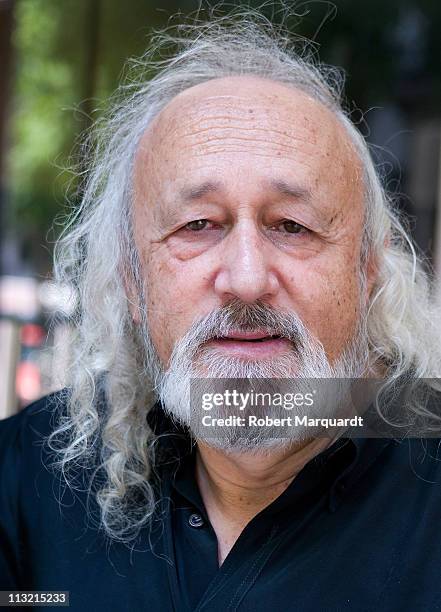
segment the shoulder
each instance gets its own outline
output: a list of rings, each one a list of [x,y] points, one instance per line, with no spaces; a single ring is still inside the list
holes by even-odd
[[[21,555],[22,535],[27,532],[23,518],[27,513],[39,520],[47,508],[40,491],[51,490],[53,483],[49,470],[45,469],[44,452],[44,442],[55,427],[57,416],[66,404],[67,392],[63,391],[49,395],[26,407],[16,414],[0,421],[0,584],[4,579],[8,585],[13,584],[19,573]]]
[[[25,473],[29,474],[33,469],[41,466],[44,443],[47,438],[54,429],[57,421],[67,404],[68,390],[64,389],[46,396],[24,408],[16,414],[0,421],[0,488],[9,492],[9,493],[17,487],[19,480],[22,475],[21,469],[24,464],[26,468]]]
[[[406,438],[401,440],[393,439],[380,458],[379,464],[383,482],[396,491],[400,490],[408,496],[420,496],[421,502],[425,497],[435,499],[438,505],[441,500],[441,438]]]
[[[63,389],[39,399],[21,410],[19,412],[0,421],[0,458],[4,456],[13,446],[18,444],[22,440],[28,442],[36,442],[42,440],[50,434],[55,427],[56,421],[67,405],[68,389]]]

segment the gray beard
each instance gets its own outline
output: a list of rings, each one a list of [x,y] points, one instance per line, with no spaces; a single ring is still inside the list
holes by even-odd
[[[253,379],[258,386],[260,378],[263,386],[258,390],[265,393],[281,391],[286,385],[287,379],[303,392],[311,391],[313,382],[319,380],[326,400],[318,402],[308,408],[307,417],[319,418],[339,416],[339,410],[349,391],[346,381],[363,376],[368,366],[368,343],[363,314],[353,339],[333,364],[329,362],[323,346],[309,331],[294,312],[281,312],[262,303],[247,305],[235,300],[230,304],[214,311],[192,326],[181,340],[176,343],[166,371],[162,366],[152,343],[146,320],[144,320],[142,338],[146,360],[145,367],[148,375],[154,383],[155,391],[165,410],[175,419],[186,426],[196,439],[226,452],[260,452],[268,449],[281,448],[304,441],[311,437],[311,428],[297,426],[282,438],[280,428],[276,431],[270,427],[233,427],[218,429],[215,433],[194,425],[200,421],[190,400],[190,390],[193,379]],[[291,340],[291,349],[276,358],[252,360],[228,356],[221,350],[206,346],[206,342],[212,338],[226,335],[231,329],[252,330],[263,330],[270,335],[279,335]],[[271,417],[287,416],[281,410],[271,408]],[[210,416],[226,417],[224,409],[220,408]],[[291,411],[292,416],[305,414],[304,409]]]

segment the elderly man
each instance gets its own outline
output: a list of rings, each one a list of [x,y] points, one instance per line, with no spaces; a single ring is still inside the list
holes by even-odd
[[[441,369],[438,316],[430,301],[429,285],[406,234],[383,189],[364,140],[340,107],[338,73],[300,56],[259,19],[243,18],[237,22],[213,21],[172,39],[182,46],[148,83],[141,74],[131,93],[111,112],[90,170],[81,207],[56,249],[57,278],[78,288],[79,303],[69,389],[43,399],[0,424],[0,584],[7,590],[68,591],[71,609],[183,611],[268,610],[441,610],[439,523],[441,512],[441,483],[436,441],[313,436],[300,427],[288,439],[271,436],[265,428],[241,427],[215,440],[194,426],[188,395],[190,379],[331,379],[380,377],[388,382],[404,377],[435,378]],[[144,57],[142,67],[151,71],[150,60]]]

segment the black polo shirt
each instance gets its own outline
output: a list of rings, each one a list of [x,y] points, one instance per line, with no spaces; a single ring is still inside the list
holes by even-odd
[[[155,471],[161,483],[161,501],[152,524],[144,529],[133,547],[107,541],[99,526],[96,503],[83,492],[71,493],[47,467],[49,459],[41,441],[53,429],[53,408],[49,396],[0,423],[0,590],[57,590],[70,591],[70,610],[116,611],[250,611],[418,611],[441,610],[441,456],[438,452],[439,440],[341,440],[309,462],[283,493],[247,525],[220,568],[217,562],[217,543],[194,477],[195,450],[184,431],[173,424],[156,405],[148,419],[158,436],[159,464]]]

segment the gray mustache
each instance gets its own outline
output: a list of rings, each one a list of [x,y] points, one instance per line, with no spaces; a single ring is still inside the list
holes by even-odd
[[[218,338],[226,335],[233,330],[247,332],[262,331],[271,336],[280,336],[300,344],[303,337],[310,334],[300,319],[295,313],[278,311],[271,306],[260,302],[246,304],[236,299],[210,313],[195,325],[192,340],[196,342],[205,342],[211,339]]]

